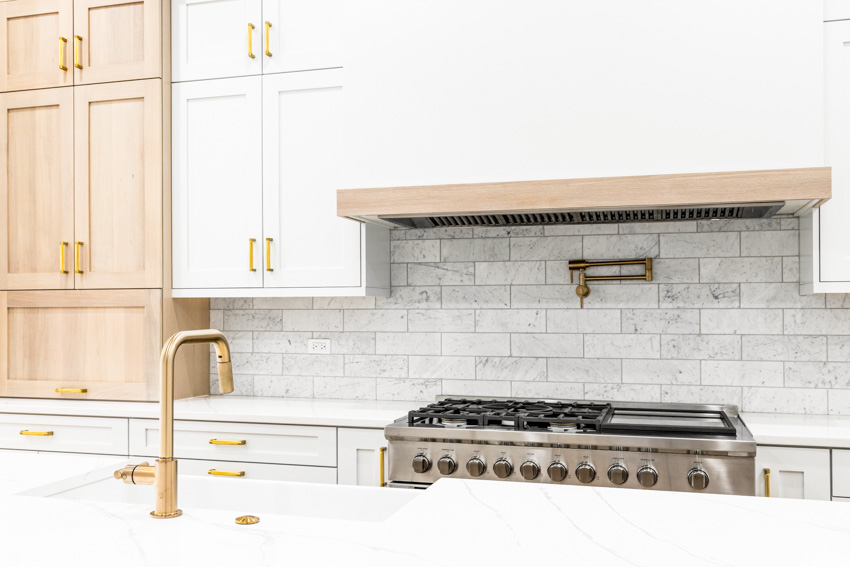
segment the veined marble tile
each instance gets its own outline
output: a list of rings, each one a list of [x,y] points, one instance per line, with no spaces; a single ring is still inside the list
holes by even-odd
[[[780,221],[782,230],[799,230],[799,219],[795,217],[789,217],[787,218],[781,218]]]
[[[583,384],[574,383],[552,382],[511,382],[511,396],[518,398],[532,398],[547,399],[570,400],[582,400],[584,397],[584,388]]]
[[[799,253],[799,237],[797,232],[793,231],[763,231],[741,232],[741,256],[797,256]]]
[[[587,383],[585,386],[585,399],[593,401],[613,401],[636,402],[661,402],[661,386],[657,385],[621,384],[601,384]]]
[[[265,353],[308,353],[308,348],[307,341],[312,337],[312,333],[308,332],[262,332],[258,331],[253,333],[253,342],[255,351]]]
[[[592,358],[660,358],[659,335],[608,334],[585,335],[584,344],[585,357]]]
[[[446,355],[469,356],[510,356],[510,335],[506,333],[442,333],[442,354]]]
[[[232,310],[237,309],[252,309],[254,306],[251,298],[212,298],[210,301],[210,309]]]
[[[311,309],[313,304],[313,298],[308,297],[276,298],[268,297],[270,298],[253,298],[252,309]]]
[[[220,330],[224,328],[224,311],[216,309],[210,311],[210,328]]]
[[[476,362],[476,380],[508,381],[545,381],[547,376],[546,363],[546,358],[487,357],[477,357]]]
[[[409,372],[410,378],[434,378],[454,380],[475,380],[475,356],[409,356]]]
[[[241,374],[233,374],[233,381],[234,389],[231,395],[242,396],[250,396],[254,395],[254,376]],[[210,378],[210,395],[220,395],[219,382],[217,373],[211,373]],[[262,379],[267,377],[259,377]]]
[[[661,358],[670,359],[717,360],[741,360],[741,336],[715,335],[661,335]]]
[[[623,359],[622,364],[622,383],[651,384],[700,384],[700,361],[678,360],[641,360]]]
[[[619,228],[619,234],[666,233],[697,232],[697,225],[696,221],[670,221],[668,222],[648,222],[620,223]]]
[[[659,238],[657,234],[622,234],[613,236],[583,236],[583,259],[590,260],[625,259],[634,259],[650,257],[655,259],[659,254]]]
[[[748,360],[810,361],[826,361],[826,336],[804,336],[750,335],[742,337],[743,359]]]
[[[447,309],[470,308],[480,309],[495,308],[510,308],[510,286],[444,286],[442,290],[442,306]]]
[[[841,415],[850,416],[850,390],[828,390],[828,411],[830,415]]]
[[[850,308],[850,294],[826,294],[826,308]]]
[[[440,395],[442,390],[442,385],[440,380],[409,379],[399,379],[393,378],[387,379],[379,378],[377,381],[377,400],[406,401],[422,401],[433,402],[436,396]]]
[[[254,353],[250,354],[246,353],[233,353],[231,360],[234,374],[253,375],[278,375],[282,374],[282,355],[278,354]]]
[[[709,309],[701,311],[701,333],[706,334],[782,334],[783,328],[783,317],[782,310],[776,309]]]
[[[313,389],[313,377],[289,376],[258,376],[253,382],[253,393],[248,395],[267,397],[306,398],[312,398],[314,394]]]
[[[391,234],[392,240],[433,240],[459,238],[471,238],[473,234],[473,229],[469,227],[434,227],[436,228],[418,229],[392,229]]]
[[[739,256],[740,247],[739,232],[721,232],[705,233],[664,234],[660,235],[660,255],[665,258],[691,258],[714,257],[730,257]]]
[[[739,291],[738,284],[718,283],[708,284],[663,284],[659,285],[660,295],[659,306],[663,308],[735,308],[739,306]]]
[[[850,388],[850,363],[842,362],[785,362],[785,387],[817,388],[840,388],[845,389]]]
[[[850,361],[850,336],[828,336],[828,361]]]
[[[343,331],[343,310],[286,310],[281,312],[282,316],[282,331]]]
[[[375,297],[315,297],[313,300],[313,309],[375,309]]]
[[[514,262],[475,262],[475,285],[484,285],[523,284],[545,284],[546,272],[546,263],[542,261],[535,261],[523,262],[518,261]]]
[[[509,397],[511,394],[511,382],[506,381],[460,380],[452,380],[442,382],[442,394],[445,395],[471,397]]]
[[[408,330],[412,332],[475,332],[475,311],[471,309],[430,309],[428,310],[408,310]]]
[[[475,264],[471,262],[450,262],[446,263],[408,263],[408,281],[410,285],[473,285],[475,281]]]
[[[476,332],[499,332],[522,333],[537,333],[546,331],[546,311],[541,309],[531,309],[525,310],[520,309],[500,310],[476,310],[475,327]]]
[[[253,333],[250,331],[225,331],[224,333],[229,344],[231,352],[246,352],[248,353],[253,352]],[[210,345],[211,352],[214,352],[214,346]]]
[[[549,309],[547,313],[547,331],[551,333],[582,333],[586,334],[597,333],[618,333],[621,329],[621,311],[599,309],[589,310],[563,309],[565,310]]]
[[[390,264],[390,281],[391,287],[406,286],[408,285],[407,276],[408,264]]]
[[[742,388],[738,387],[708,386],[686,385],[661,385],[661,401],[665,403],[727,404],[735,405],[740,408],[742,404]]]
[[[622,365],[620,360],[583,358],[574,359],[550,358],[548,362],[548,381],[596,383],[621,383],[621,369]]]
[[[741,307],[748,308],[823,308],[825,304],[824,294],[800,295],[798,283],[741,283]]]
[[[282,318],[281,311],[277,310],[234,310],[224,310],[223,330],[240,330],[251,331],[258,330],[277,331],[282,330]]]
[[[682,334],[688,334],[699,333],[700,327],[700,315],[699,310],[693,309],[623,309],[622,314],[622,332],[628,334],[638,333],[643,334],[661,334],[665,333]]]
[[[562,236],[585,235],[618,234],[618,225],[614,223],[607,224],[586,224],[564,225],[552,225],[544,227],[544,232],[546,236]]]
[[[376,335],[376,354],[383,354],[433,355],[437,355],[441,353],[441,335],[438,333],[392,333],[377,332]]]
[[[375,354],[375,334],[370,332],[340,332],[342,333],[315,332],[314,338],[321,339],[325,338],[331,340],[331,354]]]
[[[698,221],[698,228],[699,232],[734,231],[750,231],[773,230],[777,230],[781,227],[779,219],[715,219],[709,220]]]
[[[850,335],[850,309],[785,309],[784,314],[785,326],[783,331],[787,334],[800,334],[815,335],[819,334],[840,335]]]
[[[508,238],[480,238],[478,239],[458,239],[442,241],[441,262],[484,261],[505,261],[510,259]]]
[[[346,332],[355,331],[395,331],[400,332],[407,331],[408,327],[408,312],[404,310],[388,310],[353,310],[344,312],[344,327]]]
[[[418,262],[440,262],[440,240],[403,240],[401,241],[391,241],[391,263]]]
[[[783,413],[824,414],[828,411],[827,390],[823,389],[743,387],[743,396],[742,411],[750,412]]]
[[[699,260],[695,258],[682,258],[672,259],[656,258],[652,260],[653,268],[653,277],[652,282],[657,284],[672,283],[698,283],[700,279]],[[641,265],[626,265],[621,268],[622,275],[640,275],[645,273],[645,268]],[[627,281],[621,282],[625,285],[641,285],[641,280]]]
[[[381,309],[410,309],[439,308],[441,304],[441,288],[434,286],[412,286],[408,287],[392,287],[390,297],[376,297],[376,308]]]
[[[784,383],[784,367],[782,362],[764,361],[727,361],[705,360],[701,363],[701,383],[705,385],[742,386],[782,387]]]
[[[408,375],[408,360],[406,356],[359,355],[346,355],[344,358],[344,372],[346,376],[353,377],[359,377],[406,378]]]
[[[278,374],[304,376],[344,376],[344,359],[343,355],[325,354],[287,354],[283,359],[283,370],[273,373]],[[272,374],[268,372],[263,374]],[[279,357],[282,355],[274,355]]]
[[[783,282],[788,282],[799,283],[799,257],[782,257],[783,273]]]
[[[478,238],[489,238],[519,236],[544,236],[544,226],[503,226],[501,227],[477,227],[473,229],[473,237]]]
[[[583,357],[583,336],[579,334],[559,334],[551,333],[545,334],[524,333],[511,335],[511,355],[522,357]]]
[[[376,378],[353,378],[331,377],[316,377],[314,380],[314,397],[322,399],[369,400],[376,399]]]
[[[778,257],[754,258],[703,258],[699,260],[700,272],[700,277],[703,282],[712,282],[716,283],[725,282],[739,283],[744,282],[782,282],[782,258]]]
[[[546,237],[523,237],[510,239],[510,259],[514,261],[521,260],[572,260],[581,258],[582,246],[582,236],[548,236]]]

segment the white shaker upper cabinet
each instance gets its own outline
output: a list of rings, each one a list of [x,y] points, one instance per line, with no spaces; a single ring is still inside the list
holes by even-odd
[[[177,82],[203,79],[231,77],[262,74],[263,56],[262,0],[172,0],[172,81]]]
[[[250,288],[263,286],[262,213],[262,105],[261,100],[262,76],[173,84],[173,286],[177,288]]]
[[[336,191],[340,183],[340,163],[342,156],[342,68],[319,71],[263,76],[263,198],[264,252],[271,260],[266,267],[264,287],[344,287],[359,286],[361,281],[361,223],[336,217]]]
[[[273,73],[342,67],[342,45],[345,0],[263,0],[263,73]]]

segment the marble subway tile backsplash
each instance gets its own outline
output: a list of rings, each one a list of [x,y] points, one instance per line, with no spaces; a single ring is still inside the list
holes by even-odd
[[[231,341],[237,394],[302,398],[429,401],[437,395],[502,396],[666,402],[733,403],[748,411],[850,415],[850,295],[799,295],[798,221],[792,218],[580,226],[456,228],[391,231],[392,295],[385,298],[261,298],[213,299],[211,305],[211,326],[222,328]],[[569,276],[568,259],[621,259],[646,256],[654,257],[654,282],[594,282],[582,311]],[[329,339],[329,354],[309,352],[309,339]],[[637,274],[641,266],[605,268],[605,274]],[[211,384],[217,392],[215,372],[211,372]]]

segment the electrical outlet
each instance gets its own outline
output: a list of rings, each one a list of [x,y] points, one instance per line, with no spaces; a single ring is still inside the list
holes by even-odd
[[[310,353],[329,354],[330,352],[330,339],[308,339],[308,350]]]

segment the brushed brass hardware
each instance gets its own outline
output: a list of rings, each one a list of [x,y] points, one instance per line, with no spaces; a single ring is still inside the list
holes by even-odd
[[[74,66],[79,69],[83,69],[81,62],[81,45],[83,38],[78,35],[74,35]]]
[[[21,435],[30,436],[52,436],[54,435],[53,431],[36,431],[22,430],[18,433]]]
[[[385,456],[387,449],[386,447],[381,447],[379,450],[379,486],[384,487],[387,485],[385,481]]]
[[[69,70],[65,64],[65,46],[67,43],[67,39],[60,36],[59,39],[59,68],[64,71]]]
[[[270,50],[269,31],[272,24],[268,21],[266,21],[265,24],[264,39],[265,55],[271,58],[272,54]]]
[[[87,388],[56,388],[55,391],[57,393],[87,393]]]
[[[251,525],[259,523],[260,519],[259,517],[251,515],[246,515],[235,518],[235,522],[240,525]]]
[[[229,344],[225,336],[219,331],[212,329],[182,331],[174,334],[166,342],[161,353],[160,384],[160,455],[153,468],[146,463],[136,466],[128,473],[128,467],[115,471],[114,477],[129,484],[155,484],[155,509],[150,513],[153,518],[173,518],[181,515],[182,511],[177,506],[177,461],[173,456],[174,432],[174,361],[180,347],[185,344],[213,343],[216,350],[220,393],[233,393],[233,378]]]
[[[257,240],[253,238],[249,238],[249,270],[255,273],[256,269],[254,267],[254,244]]]
[[[68,274],[66,267],[66,259],[65,261],[66,247],[68,246],[68,242],[60,242],[60,269],[59,274]]]
[[[271,265],[271,252],[270,250],[273,239],[271,238],[266,238],[266,271],[272,272],[274,271]]]
[[[79,274],[83,273],[80,266],[80,249],[83,244],[84,243],[79,241],[75,243],[75,273]]]
[[[253,35],[253,31],[255,27],[252,23],[248,23],[248,56],[253,59],[256,57],[253,53],[252,42]]]
[[[247,440],[225,440],[211,439],[208,444],[215,445],[245,445]]]
[[[770,469],[765,467],[764,471],[765,483],[765,497],[771,497]]]
[[[245,477],[245,471],[240,471],[236,472],[230,471],[219,471],[215,469],[211,469],[207,471],[209,475],[217,476],[240,477]]]
[[[595,281],[636,280],[652,281],[652,257],[638,260],[616,260],[608,261],[588,262],[584,260],[575,260],[569,261],[568,266],[570,273],[570,283],[574,282],[573,271],[579,271],[579,283],[576,289],[576,293],[580,299],[580,307],[583,308],[583,301],[590,293],[590,289],[586,282]],[[587,276],[585,272],[588,268],[595,267],[608,266],[639,265],[643,264],[645,268],[645,273],[641,275],[596,276]]]

